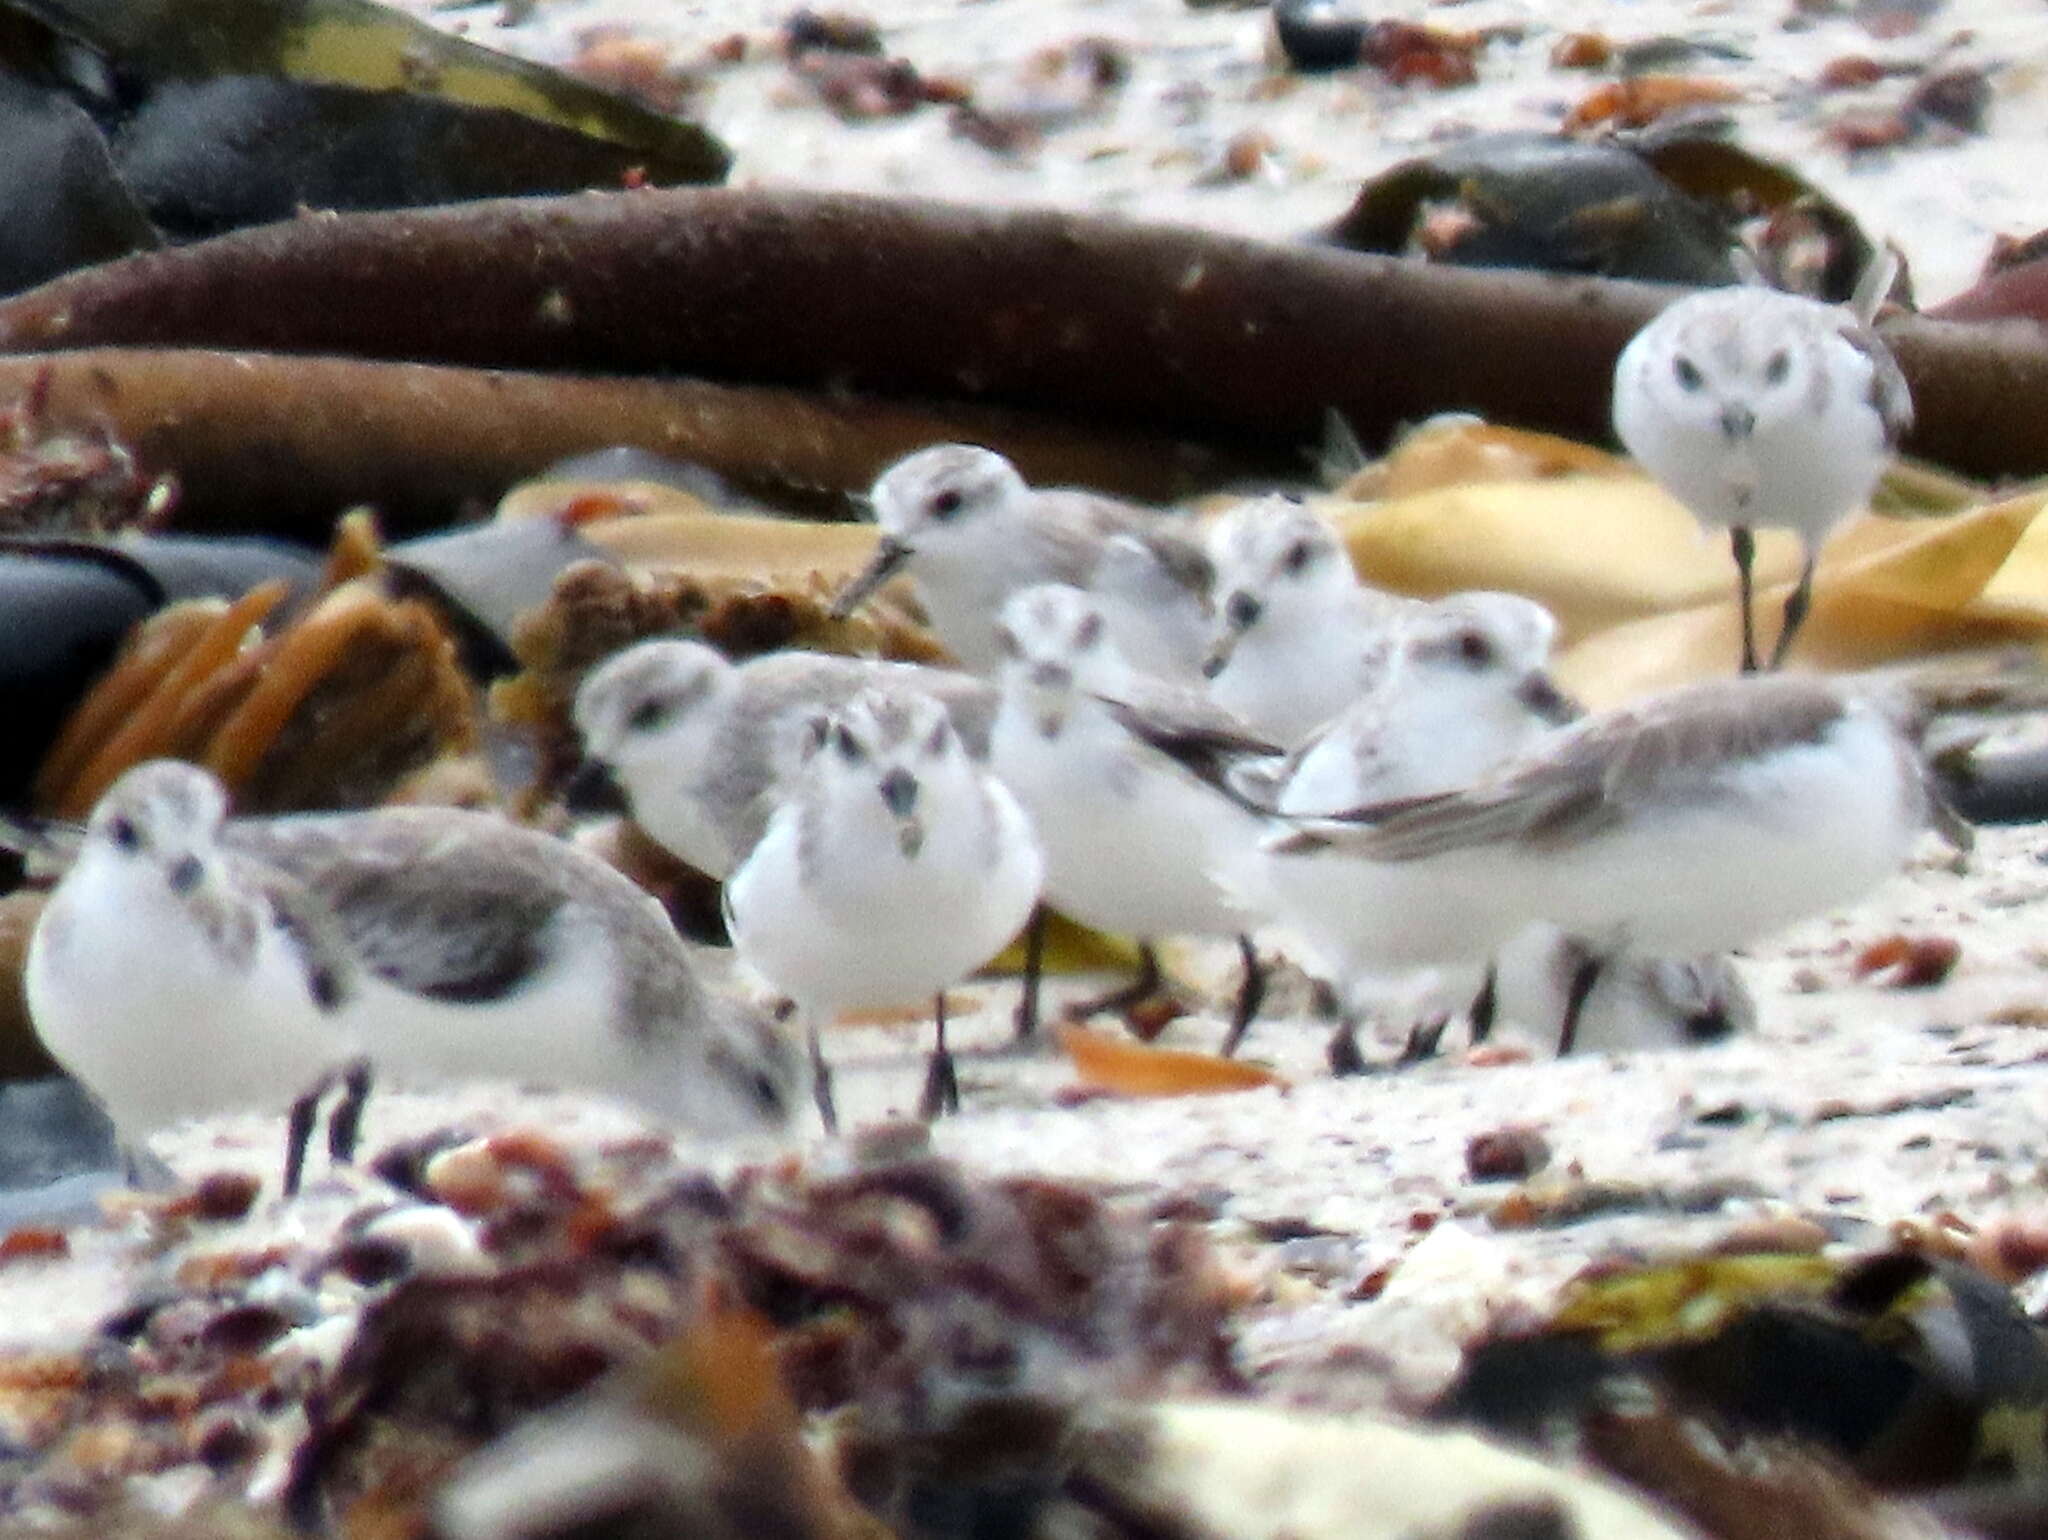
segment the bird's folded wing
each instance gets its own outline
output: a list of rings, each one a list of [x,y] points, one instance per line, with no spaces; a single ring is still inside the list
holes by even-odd
[[[452,842],[428,821],[410,825],[378,817],[375,839],[361,837],[352,818],[254,821],[229,825],[230,843],[298,880],[332,916],[334,931],[363,966],[399,989],[454,1003],[481,1003],[509,996],[527,982],[542,962],[549,921],[564,900],[560,889],[521,846],[497,850],[475,841]]]

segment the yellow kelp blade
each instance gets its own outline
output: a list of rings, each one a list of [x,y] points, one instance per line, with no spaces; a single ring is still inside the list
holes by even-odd
[[[2032,608],[2011,595],[1986,597],[2043,506],[2043,494],[2032,494],[1941,520],[1861,519],[1830,545],[1819,568],[1811,611],[1791,654],[1792,665],[1830,671],[1866,669],[1928,655],[2048,637],[2048,601]],[[1592,707],[1607,706],[1684,682],[1733,673],[1740,650],[1739,616],[1731,593],[1690,608],[1617,626],[1572,645],[1555,664],[1560,682]],[[1775,637],[1790,581],[1760,585],[1756,603],[1759,633],[1767,647]],[[2048,586],[2034,593],[2047,601]]]
[[[1579,477],[1477,484],[1362,505],[1331,501],[1318,506],[1337,526],[1363,579],[1383,589],[1429,597],[1473,588],[1520,592],[1543,603],[1557,616],[1565,643],[1621,623],[1714,600],[1733,602],[1734,569],[1725,538],[1708,537],[1682,507],[1645,478]],[[1759,582],[1792,582],[1798,571],[1798,546],[1791,536],[1765,530],[1757,541]]]

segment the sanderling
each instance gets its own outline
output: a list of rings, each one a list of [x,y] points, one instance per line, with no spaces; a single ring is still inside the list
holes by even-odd
[[[1089,589],[1099,599],[1120,647],[1135,667],[1165,677],[1195,678],[1208,640],[1210,563],[1198,540],[1173,528],[1169,516],[1083,491],[1030,488],[1007,458],[983,447],[949,443],[920,450],[884,470],[870,493],[882,536],[873,560],[838,596],[834,613],[849,614],[895,571],[911,575],[936,633],[964,667],[987,676],[1001,664],[994,621],[1008,595],[1035,584],[1058,581]]]
[[[1029,811],[1045,849],[1047,903],[1089,926],[1141,939],[1142,973],[1134,985],[1075,1009],[1081,1015],[1128,1003],[1156,989],[1159,978],[1153,940],[1179,935],[1236,936],[1245,971],[1231,1030],[1239,1034],[1257,1007],[1265,979],[1246,931],[1249,922],[1211,875],[1224,845],[1256,837],[1257,819],[1208,792],[1158,748],[1273,756],[1280,752],[1194,688],[1148,678],[1122,658],[1098,602],[1077,588],[1051,583],[1015,593],[1002,609],[998,639],[1006,657],[991,744],[992,763]]]
[[[818,1107],[829,1131],[837,1124],[820,1040],[821,1025],[841,1010],[895,1006],[935,996],[985,962],[1018,933],[1037,901],[1044,867],[1038,843],[1017,798],[967,752],[943,706],[918,690],[870,688],[837,710],[811,714],[805,725],[803,762],[767,832],[725,888],[729,930],[743,960],[797,1004],[806,1024]],[[939,998],[936,1041],[922,1104],[929,1115],[957,1106],[958,1095]]]
[[[225,849],[293,875],[322,904],[361,971],[345,1022],[378,1071],[401,1081],[487,1079],[594,1090],[631,1104],[678,1132],[717,1137],[778,1130],[788,1119],[803,1076],[789,1045],[763,1012],[705,981],[656,900],[599,858],[558,839],[483,812],[423,807],[233,820],[223,832]]]
[[[1756,1004],[1734,962],[1723,953],[1681,958],[1628,954],[1610,960],[1581,1007],[1574,1046],[1585,1050],[1622,1051],[1705,1045],[1754,1030]],[[1509,941],[1494,958],[1495,980],[1492,999],[1474,1009],[1473,1040],[1483,1042],[1497,1019],[1513,1020],[1526,1028],[1554,1031],[1566,1013],[1572,985],[1588,953],[1585,946],[1548,925],[1536,925]]]
[[[1358,698],[1284,759],[1184,751],[1134,718],[1130,725],[1249,809],[1302,818],[1463,786],[1579,714],[1545,671],[1556,622],[1542,605],[1513,594],[1469,593],[1415,606],[1368,648],[1350,672],[1359,683]],[[1303,944],[1311,967],[1337,985],[1352,1014],[1372,1003],[1398,1003],[1421,1015],[1441,984],[1465,990],[1458,1005],[1472,998],[1484,970],[1484,947],[1454,979],[1439,981],[1429,967],[1441,944],[1428,914],[1406,913],[1383,926],[1359,923],[1344,891],[1348,869],[1275,858],[1258,838],[1235,838],[1216,849],[1217,877],[1245,908],[1277,923]],[[1333,1063],[1354,1068],[1358,1057],[1349,1019],[1332,1046]],[[1244,1033],[1239,1026],[1222,1045],[1226,1055],[1236,1052]]]
[[[176,809],[175,839],[155,864],[218,910],[237,900],[235,918],[187,920],[193,937],[242,937],[240,955],[218,938],[201,947],[163,943],[137,961],[133,980],[82,961],[87,943],[69,939],[129,924],[95,896],[110,879],[106,861],[85,866],[92,909],[59,904],[40,945],[38,1029],[107,1056],[135,1054],[133,1023],[163,1019],[181,1062],[164,1071],[156,1095],[177,1095],[192,1033],[204,1044],[215,997],[247,998],[250,1011],[232,1025],[244,1045],[284,1039],[276,1057],[286,1063],[297,1018],[273,1025],[256,1002],[293,998],[294,959],[318,959],[297,990],[320,1002],[350,1049],[393,1080],[493,1079],[587,1088],[633,1103],[676,1129],[710,1136],[773,1129],[785,1122],[802,1072],[775,1027],[751,1007],[708,988],[655,900],[593,855],[490,815],[440,807],[222,820],[226,797],[213,777],[194,766],[160,761],[130,773],[149,794],[150,830]],[[138,821],[127,797],[96,814],[85,855],[119,856]],[[175,1017],[130,1003],[154,998],[160,971],[183,991]],[[199,1061],[221,1074],[236,1056],[223,1052]],[[250,956],[266,970],[249,983]]]
[[[614,778],[635,821],[654,840],[705,874],[723,881],[746,859],[764,833],[779,802],[782,780],[797,762],[805,721],[818,709],[840,706],[870,686],[912,687],[945,703],[969,752],[985,758],[996,693],[989,683],[958,671],[805,652],[777,652],[734,665],[711,646],[691,640],[660,639],[626,648],[589,673],[578,690],[573,712],[591,772]]]
[[[285,1187],[294,1192],[319,1094],[336,1075],[351,1075],[354,1107],[364,1091],[350,1036],[337,1025],[357,972],[312,898],[288,876],[225,856],[218,845],[227,803],[217,780],[180,763],[150,762],[126,773],[99,799],[80,846],[37,922],[25,964],[25,992],[35,1030],[53,1057],[104,1106],[125,1146],[138,1151],[148,1136],[183,1120],[230,1110],[291,1108]],[[353,1141],[353,1114],[338,1115],[330,1138],[336,1158],[348,1159]]]
[[[1803,563],[1769,665],[1781,663],[1807,611],[1817,548],[1837,523],[1867,501],[1913,416],[1906,379],[1870,324],[1895,268],[1887,259],[1867,273],[1851,308],[1757,287],[1716,288],[1677,301],[1644,327],[1622,352],[1616,366],[1612,405],[1615,432],[1632,455],[1706,527],[1729,530],[1738,576],[1745,673],[1758,665],[1752,604],[1753,530],[1758,526],[1790,528],[1802,541]]]
[[[1258,731],[1288,746],[1298,743],[1358,697],[1360,662],[1415,603],[1362,585],[1335,528],[1307,506],[1281,495],[1242,503],[1209,529],[1208,548],[1214,568],[1214,633],[1202,668],[1213,699]]]
[[[1931,826],[1962,844],[1969,831],[1946,809],[1914,736],[1907,692],[1803,676],[1752,675],[1685,688],[1560,729],[1472,786],[1308,822],[1275,845],[1276,860],[1300,862],[1301,874],[1277,879],[1303,905],[1311,892],[1343,908],[1360,944],[1383,956],[1399,944],[1414,966],[1458,964],[1495,949],[1532,922],[1551,923],[1586,947],[1568,990],[1558,1049],[1572,1049],[1585,1000],[1610,959],[1627,952],[1684,957],[1731,949],[1798,919],[1849,904],[1900,869],[1920,832]]]

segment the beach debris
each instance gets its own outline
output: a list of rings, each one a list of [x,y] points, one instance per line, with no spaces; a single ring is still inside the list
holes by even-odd
[[[1058,1026],[1058,1042],[1072,1061],[1083,1088],[1132,1097],[1166,1097],[1225,1093],[1287,1085],[1287,1081],[1273,1070],[1246,1061],[1182,1049],[1165,1048],[1100,1033],[1070,1022]]]
[[[1935,987],[1948,979],[1962,956],[1962,945],[1952,936],[1893,933],[1867,945],[1856,955],[1853,971],[1858,980],[1878,979],[1885,987],[1896,989],[1919,989]]]

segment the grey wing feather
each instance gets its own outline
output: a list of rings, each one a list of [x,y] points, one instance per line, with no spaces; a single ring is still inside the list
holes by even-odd
[[[1106,538],[1122,535],[1137,541],[1174,585],[1205,601],[1213,585],[1213,566],[1202,542],[1173,527],[1171,515],[1086,492],[1055,489],[1041,494],[1043,506],[1063,509],[1088,536],[1072,556],[1073,571],[1061,573],[1063,580],[1087,587],[1094,575],[1085,565]]]
[[[1269,813],[1271,801],[1259,789],[1270,777],[1265,767],[1281,765],[1285,750],[1264,738],[1201,693],[1143,679],[1131,679],[1115,695],[1099,694],[1093,696],[1121,726],[1229,799],[1252,812]]]
[[[436,809],[367,815],[253,820],[228,825],[226,842],[297,879],[332,916],[334,931],[361,965],[398,988],[438,999],[472,1004],[513,994],[544,961],[549,923],[568,897],[537,849],[522,839],[463,838],[448,820],[472,818],[498,824],[487,816]],[[500,824],[488,833],[520,832]]]
[[[32,876],[57,876],[69,868],[84,844],[85,830],[82,824],[11,811],[0,811],[0,848],[21,856],[27,869]]]
[[[1261,758],[1280,758],[1286,750],[1260,735],[1245,722],[1195,689],[1180,689],[1168,683],[1135,676],[1111,691],[1094,695],[1129,731],[1170,753],[1175,746],[1192,746]]]
[[[1306,823],[1300,837],[1275,848],[1299,851],[1337,845],[1382,860],[1409,860],[1492,843],[1571,844],[1636,815],[1647,801],[1675,805],[1717,797],[1731,768],[1780,748],[1819,741],[1845,711],[1843,698],[1823,683],[1793,678],[1706,684],[1589,720],[1469,788],[1367,807]]]
[[[273,922],[292,948],[307,979],[308,993],[319,1008],[329,1012],[346,1003],[354,989],[357,963],[337,929],[333,915],[298,879],[266,862],[250,860],[247,867],[252,881],[267,903]]]
[[[1869,403],[1879,414],[1886,447],[1896,447],[1913,425],[1914,413],[1909,386],[1903,373],[1889,349],[1872,328],[1852,320],[1845,320],[1840,330],[1844,340],[1869,360],[1872,372],[1869,390]]]

